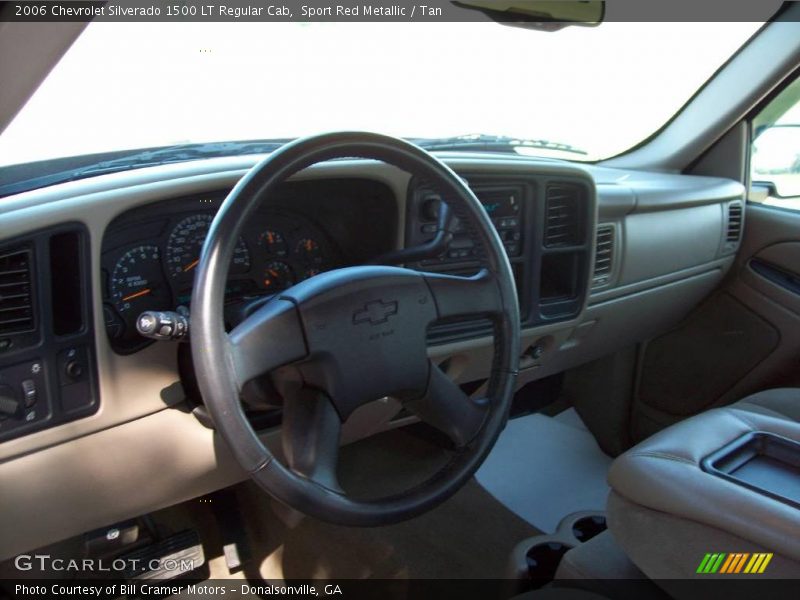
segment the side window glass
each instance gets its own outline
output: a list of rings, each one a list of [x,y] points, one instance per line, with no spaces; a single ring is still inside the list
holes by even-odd
[[[790,85],[780,94],[753,120],[752,127],[753,136],[750,155],[751,185],[750,201],[786,209],[800,210],[800,77]]]

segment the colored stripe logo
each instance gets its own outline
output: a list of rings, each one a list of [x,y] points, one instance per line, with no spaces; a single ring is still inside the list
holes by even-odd
[[[760,574],[764,573],[773,556],[773,553],[706,553],[696,571],[699,574]]]

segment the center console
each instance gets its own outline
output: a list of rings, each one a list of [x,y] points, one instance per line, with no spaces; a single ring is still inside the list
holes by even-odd
[[[775,409],[776,404],[769,401],[776,395],[788,397],[791,390],[771,390],[748,398],[728,407],[710,410],[677,423],[645,440],[616,459],[609,472],[610,493],[608,508],[608,527],[621,545],[648,577],[661,580],[716,575],[760,575],[770,577],[796,576],[800,565],[800,537],[791,534],[800,530],[800,428],[795,420]],[[677,556],[673,548],[684,548]]]
[[[546,176],[511,178],[468,176],[468,184],[483,205],[499,235],[510,261],[515,278],[523,327],[575,318],[582,308],[587,291],[591,254],[593,219],[590,184],[583,179],[563,176]],[[443,200],[458,214],[456,205],[423,181],[415,181],[410,188],[406,219],[406,248],[421,245],[433,239],[436,233],[438,208]],[[479,270],[484,250],[467,220],[460,219],[454,237],[447,250],[438,257],[426,259],[408,266],[417,269],[463,275],[468,275]],[[476,321],[437,326],[431,330],[431,340],[441,342],[488,333],[491,327],[487,322]]]
[[[760,431],[747,433],[705,458],[701,464],[704,471],[765,496],[794,507],[800,509],[800,443],[772,433]]]

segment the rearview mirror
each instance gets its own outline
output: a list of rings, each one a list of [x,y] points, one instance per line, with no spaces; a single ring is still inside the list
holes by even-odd
[[[557,30],[569,25],[597,26],[602,22],[605,12],[605,2],[596,0],[460,0],[452,2],[457,6],[471,10],[478,10],[501,24],[551,31]]]
[[[800,197],[800,124],[771,125],[759,132],[752,143],[751,163],[753,181],[769,183],[779,197]]]

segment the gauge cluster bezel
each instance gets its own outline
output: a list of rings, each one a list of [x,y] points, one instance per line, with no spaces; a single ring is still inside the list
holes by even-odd
[[[179,305],[189,306],[193,279],[192,275],[173,276],[168,267],[177,228],[189,218],[213,217],[225,194],[217,193],[163,202],[153,206],[158,211],[154,216],[126,214],[109,227],[101,260],[104,287],[103,297],[107,329],[112,347],[120,353],[136,352],[150,342],[134,332],[135,318],[145,310],[173,310]],[[246,269],[231,268],[228,278],[230,302],[243,301],[277,292],[302,279],[309,269],[329,270],[343,265],[341,252],[324,231],[305,216],[282,209],[263,209],[243,229],[239,243],[248,249],[249,259]],[[115,293],[121,281],[138,277],[134,264],[129,264],[130,272],[114,277],[120,269],[120,262],[138,253],[140,249],[146,249],[148,264],[144,284],[127,290],[131,299],[122,311]],[[280,232],[290,249],[286,255],[271,254],[257,240],[267,230]],[[279,261],[293,275],[284,285],[264,275],[268,266]],[[319,249],[319,259],[308,262],[293,249],[304,240],[313,240]],[[158,249],[159,274],[152,273],[152,249]],[[141,291],[150,291],[142,296]]]
[[[103,296],[106,325],[112,347],[120,353],[135,352],[151,342],[135,333],[135,318],[145,310],[174,310],[178,305],[189,306],[193,281],[191,274],[173,276],[168,267],[176,229],[189,218],[213,216],[226,194],[217,193],[159,203],[156,216],[126,214],[110,226],[106,235],[108,243],[102,254]],[[239,243],[246,247],[249,255],[248,269],[231,268],[228,276],[229,302],[243,301],[277,292],[301,280],[309,269],[328,270],[343,266],[341,252],[324,231],[307,217],[286,210],[269,208],[259,211],[254,219],[244,227]],[[123,278],[114,277],[121,261],[143,248],[158,249],[160,272],[155,276],[149,263],[144,285],[126,290],[131,299],[126,310],[121,310],[115,292]],[[264,230],[278,231],[287,241],[289,252],[284,256],[272,255],[257,243]],[[292,278],[284,286],[265,275],[268,265],[280,262],[291,272]],[[293,249],[303,240],[313,240],[319,249],[320,259],[308,262]],[[129,279],[136,278],[135,265],[130,265]]]
[[[246,247],[249,263],[247,270],[231,269],[228,277],[231,301],[242,301],[282,290],[281,282],[271,288],[265,282],[266,267],[278,262],[287,266],[292,275],[290,284],[316,272],[361,263],[394,247],[394,235],[397,231],[397,200],[387,186],[372,179],[354,179],[318,179],[285,183],[256,213],[242,229],[240,242]],[[108,226],[104,235],[101,253],[102,295],[107,334],[112,348],[119,354],[131,354],[153,342],[134,333],[135,317],[145,310],[173,310],[179,305],[188,305],[191,293],[191,277],[171,277],[167,267],[170,237],[180,222],[199,215],[214,217],[229,190],[215,190],[205,193],[167,199],[141,206],[118,215]],[[113,276],[115,265],[129,251],[143,246],[156,246],[159,251],[161,271],[158,283],[167,291],[167,302],[152,293],[134,299],[129,314],[121,314],[113,299]],[[280,234],[284,244],[269,250],[263,240],[267,231]],[[182,256],[190,273],[196,266],[188,256]],[[304,240],[313,240],[313,247],[298,249]],[[133,286],[128,293],[133,294],[142,289]],[[148,302],[152,296],[160,302]],[[118,337],[120,327],[125,332]]]

